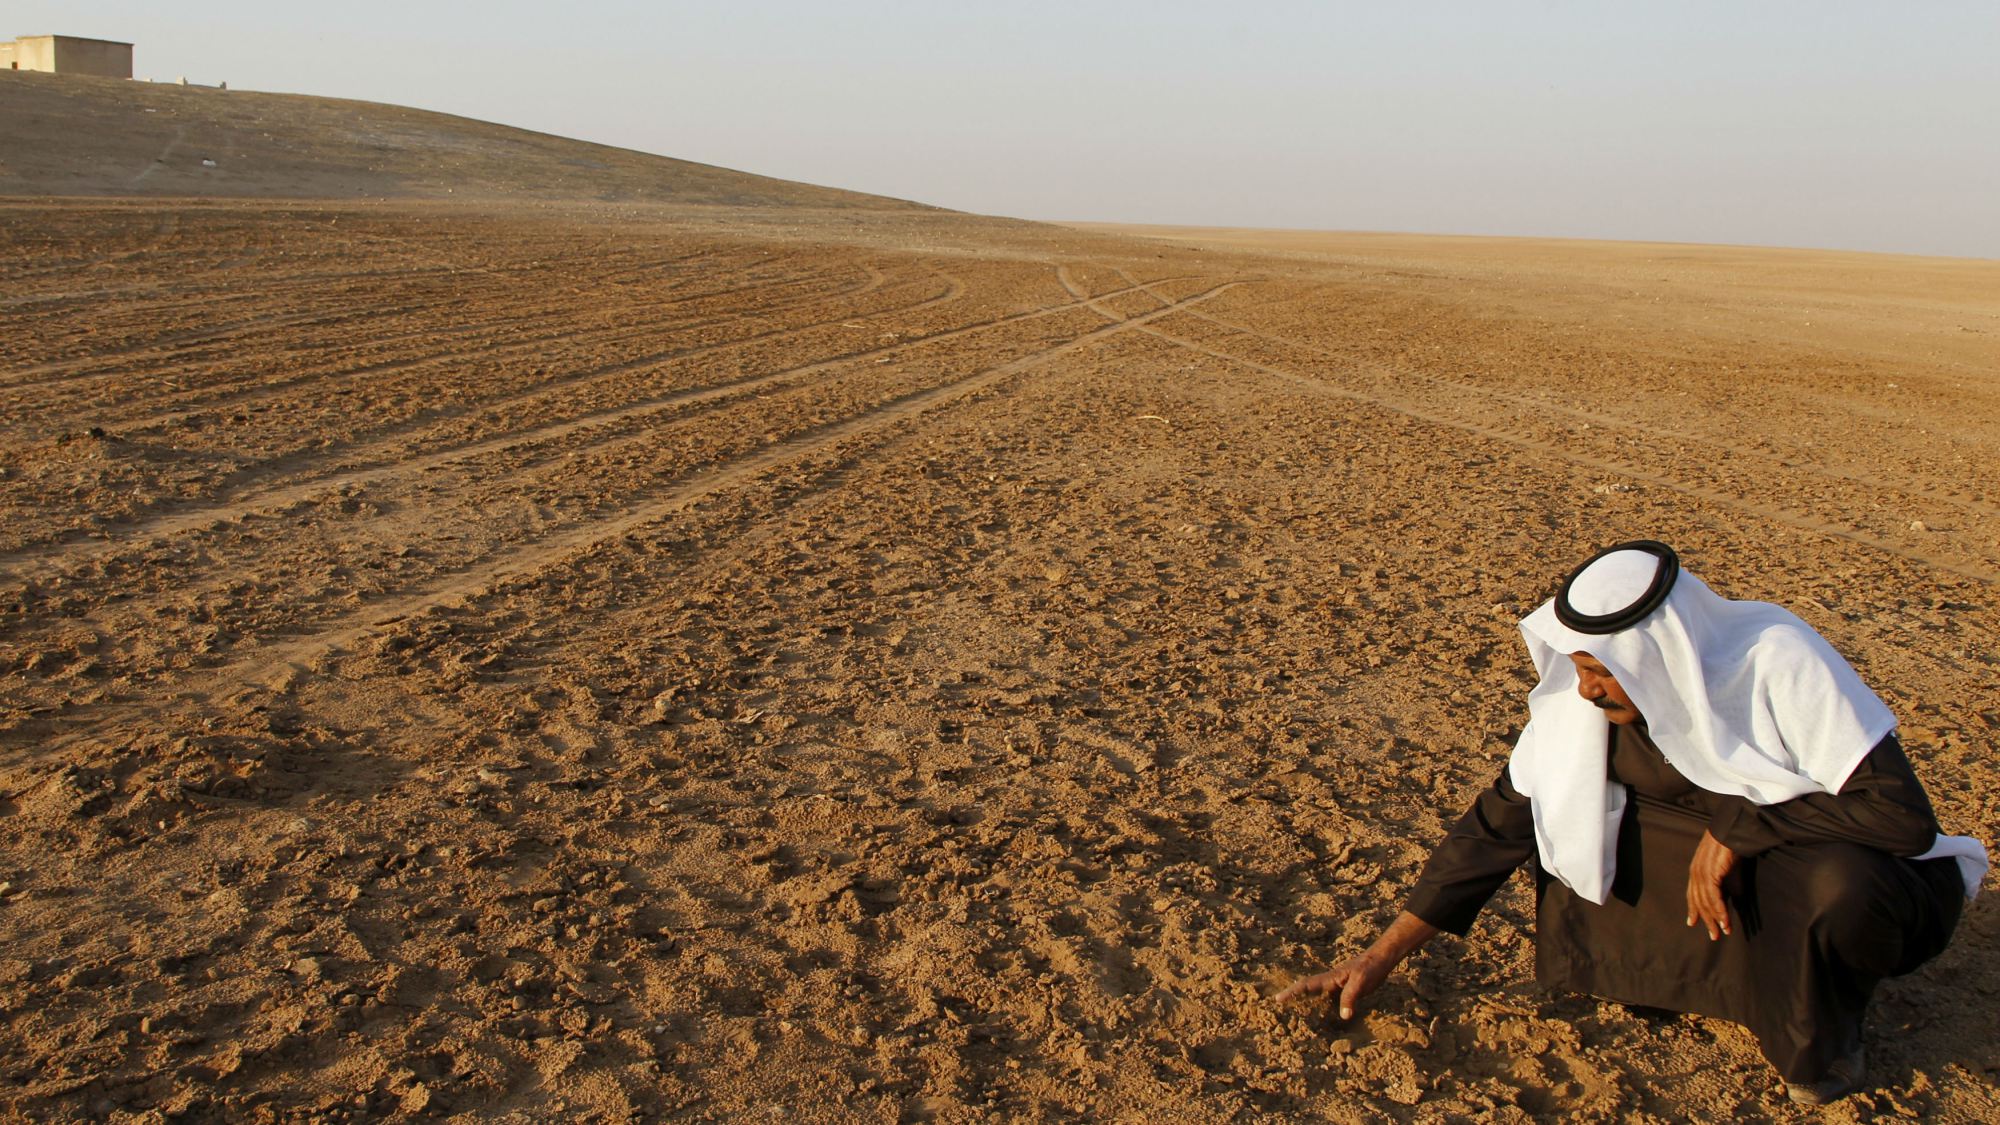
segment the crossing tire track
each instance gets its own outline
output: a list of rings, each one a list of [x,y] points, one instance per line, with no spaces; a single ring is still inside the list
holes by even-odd
[[[347,648],[367,635],[419,614],[465,603],[502,584],[547,570],[577,553],[665,520],[719,491],[735,487],[803,457],[960,401],[1008,378],[1212,299],[1241,282],[1219,282],[1166,308],[1102,327],[947,383],[904,394],[857,415],[808,429],[753,453],[695,471],[640,504],[610,517],[588,521],[480,560],[355,611],[312,624],[304,634],[254,641],[222,666],[190,674],[190,682],[172,690],[183,696],[283,684],[327,653]],[[7,738],[31,738],[43,752],[52,752],[112,722],[129,707],[157,707],[151,699],[130,701],[106,700],[54,715],[42,715],[17,725]]]

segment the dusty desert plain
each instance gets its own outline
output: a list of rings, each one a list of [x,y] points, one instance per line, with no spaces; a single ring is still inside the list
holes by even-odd
[[[1880,990],[1868,1030],[1871,1088],[1822,1112],[1796,1109],[1741,1028],[1536,988],[1530,885],[1515,879],[1467,938],[1435,940],[1351,1023],[1268,997],[1361,943],[1394,914],[1434,840],[1502,766],[1531,678],[1514,625],[1582,555],[1618,538],[1661,537],[1724,594],[1780,601],[1830,636],[1892,704],[1946,829],[2000,841],[2000,262],[1715,247],[1032,225],[863,200],[727,203],[118,198],[0,198],[0,1115],[45,1120],[694,1120],[1975,1121],[2000,1119],[2000,895],[1973,902],[1943,957]]]

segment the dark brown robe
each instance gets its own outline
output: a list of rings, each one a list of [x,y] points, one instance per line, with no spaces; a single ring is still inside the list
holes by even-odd
[[[1537,971],[1541,982],[1626,1003],[1724,1018],[1748,1026],[1785,1081],[1813,1082],[1859,1041],[1862,1016],[1876,982],[1914,969],[1946,946],[1963,904],[1963,886],[1954,860],[1908,860],[1932,847],[1938,830],[1935,815],[1893,732],[1874,748],[1836,794],[1814,794],[1769,806],[1701,790],[1674,769],[1637,724],[1612,727],[1609,774],[1630,792],[1619,836],[1615,879],[1605,905],[1589,903],[1537,867]],[[1531,807],[1502,771],[1436,848],[1406,906],[1428,924],[1461,935],[1510,873],[1536,854]],[[1735,932],[1711,942],[1704,927],[1686,925],[1688,868],[1704,829],[1741,857],[1726,889]]]

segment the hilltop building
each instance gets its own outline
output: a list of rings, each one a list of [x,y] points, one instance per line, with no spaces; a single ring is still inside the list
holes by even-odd
[[[45,35],[18,38],[10,42],[0,42],[0,68],[131,79],[133,44],[73,36]]]

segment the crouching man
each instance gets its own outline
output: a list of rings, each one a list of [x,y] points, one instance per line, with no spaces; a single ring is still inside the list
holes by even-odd
[[[1343,1019],[1409,954],[1442,929],[1463,936],[1486,901],[1522,862],[1537,859],[1537,972],[1543,983],[1623,1002],[1733,1020],[1750,1028],[1796,1102],[1819,1105],[1853,1092],[1863,1082],[1862,1019],[1877,981],[1909,972],[1942,950],[1986,870],[1986,852],[1975,839],[1940,836],[1936,816],[1896,737],[1894,716],[1840,655],[1803,621],[1773,604],[1723,599],[1681,568],[1672,549],[1641,540],[1610,548],[1581,565],[1520,627],[1541,680],[1528,696],[1529,719],[1504,770],[1437,846],[1401,915],[1364,951],[1283,991],[1278,1002],[1304,995],[1335,996]]]

